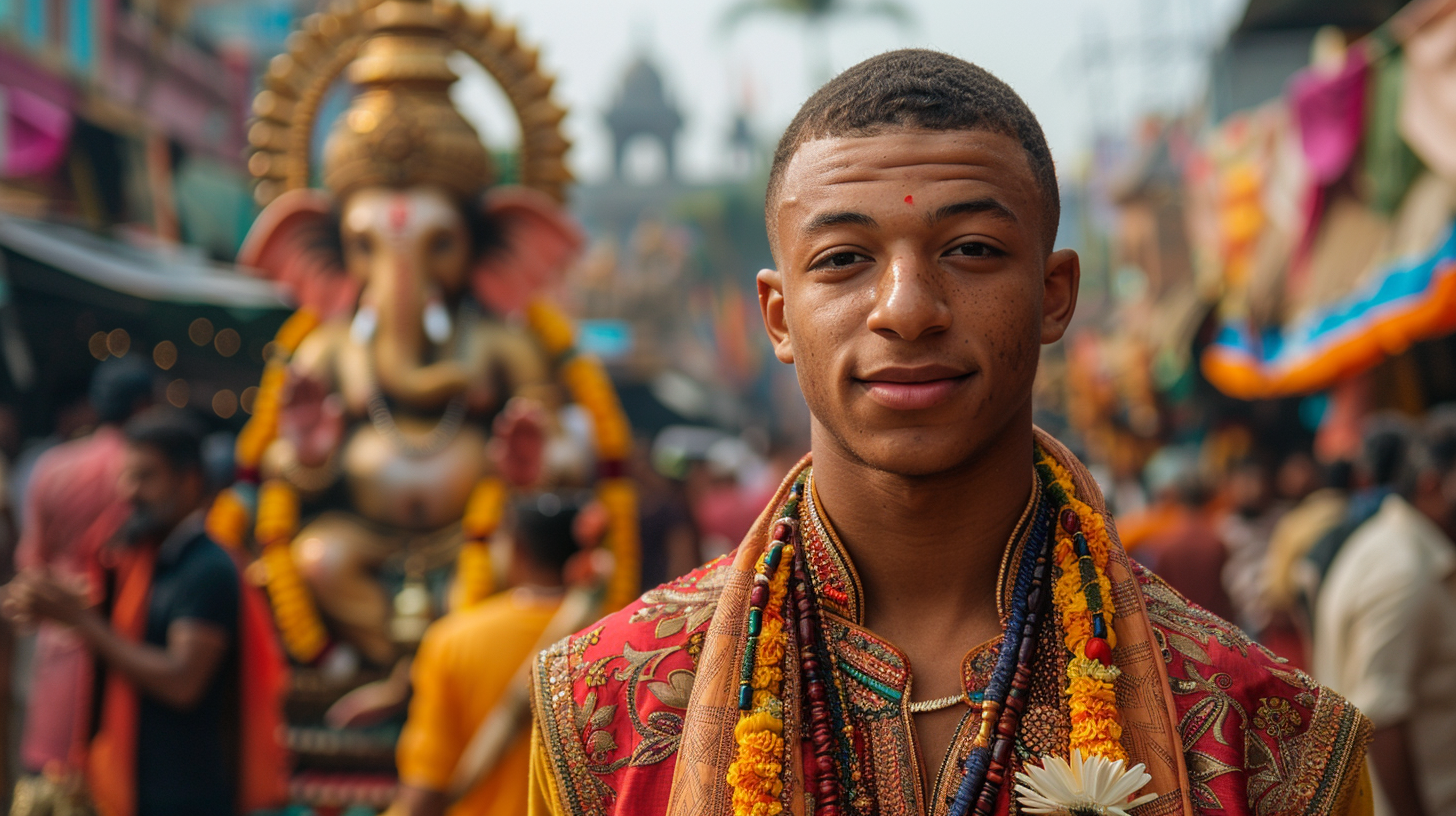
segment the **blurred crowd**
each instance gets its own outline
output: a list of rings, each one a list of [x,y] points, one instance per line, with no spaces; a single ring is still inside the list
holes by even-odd
[[[0,626],[0,694],[13,702],[0,724],[8,739],[6,770],[14,814],[89,814],[110,795],[136,802],[140,813],[233,813],[247,780],[238,771],[241,720],[251,716],[240,688],[258,683],[257,643],[249,643],[247,565],[212,541],[204,527],[205,509],[233,472],[231,434],[186,411],[156,404],[157,385],[149,368],[123,357],[98,365],[89,392],[64,412],[51,436],[22,440],[15,412],[0,405],[0,565],[6,626]],[[398,813],[441,813],[472,730],[484,720],[563,604],[576,555],[601,534],[600,512],[587,497],[546,493],[521,497],[510,510],[512,546],[504,592],[490,603],[443,619],[429,630],[415,659],[409,725],[400,736]],[[795,444],[751,433],[742,436],[704,427],[670,426],[638,444],[632,472],[639,486],[643,586],[659,584],[735,547],[801,452]],[[505,813],[523,805],[495,783],[474,785],[472,799]],[[524,779],[523,755],[492,767],[500,779]],[[351,708],[370,709],[367,693],[340,706],[335,717],[348,721]],[[136,751],[105,750],[112,743],[136,744]],[[118,791],[97,790],[97,780],[109,781]]]
[[[1456,537],[1456,405],[1442,405],[1419,418],[1393,413],[1368,416],[1358,455],[1351,461],[1316,462],[1309,453],[1297,451],[1275,462],[1252,455],[1227,464],[1221,479],[1209,479],[1208,452],[1194,447],[1165,447],[1149,461],[1143,480],[1152,499],[1146,508],[1119,521],[1130,554],[1204,609],[1239,625],[1250,637],[1351,700],[1377,728],[1371,751],[1374,780],[1395,814],[1445,813],[1456,804]]]

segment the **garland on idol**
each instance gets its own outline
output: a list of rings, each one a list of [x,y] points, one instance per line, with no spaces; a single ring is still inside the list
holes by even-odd
[[[1141,764],[1127,769],[1113,685],[1120,672],[1113,662],[1112,595],[1106,572],[1112,546],[1102,516],[1078,498],[1070,475],[1051,457],[1038,450],[1037,469],[1044,493],[1014,579],[1010,613],[991,678],[981,698],[979,728],[964,766],[964,776],[950,807],[951,816],[988,816],[994,812],[1010,767],[1011,751],[1028,698],[1038,631],[1049,598],[1069,653],[1065,692],[1073,724],[1068,749],[1071,762],[1052,755],[1016,777],[1023,810],[1029,813],[1126,815],[1126,809],[1154,798],[1132,796],[1151,779]],[[804,787],[813,797],[813,816],[873,813],[872,781],[864,777],[853,728],[844,715],[845,699],[831,649],[821,636],[821,623],[797,534],[799,505],[806,489],[807,471],[793,486],[771,529],[771,542],[757,562],[747,615],[747,638],[739,675],[739,720],[735,728],[736,755],[727,772],[734,816],[772,816],[785,812],[785,760],[796,747],[784,744],[785,707],[796,701],[802,707],[802,731],[811,746],[812,760],[806,761]],[[784,700],[784,679],[793,658],[799,662],[803,701]],[[790,631],[797,637],[793,655],[789,647]]]
[[[289,360],[302,342],[320,323],[318,316],[307,308],[296,311],[281,327],[274,339],[251,416],[236,442],[237,481],[217,497],[207,517],[207,529],[216,541],[232,549],[245,548],[251,524],[262,576],[284,646],[294,659],[304,664],[314,662],[329,644],[328,632],[292,556],[291,543],[300,528],[298,490],[285,478],[261,479],[261,461],[269,445],[277,438],[283,389],[287,383]],[[630,426],[606,371],[595,357],[577,352],[571,321],[553,305],[540,300],[526,307],[526,323],[552,360],[559,378],[592,420],[598,475],[594,490],[609,519],[604,545],[615,561],[603,598],[603,612],[621,608],[637,594],[640,571],[636,490],[625,470],[632,443]],[[473,487],[461,522],[465,540],[457,557],[455,581],[450,598],[451,609],[467,608],[484,600],[498,588],[488,545],[501,521],[510,494],[506,482],[498,477],[485,477]]]

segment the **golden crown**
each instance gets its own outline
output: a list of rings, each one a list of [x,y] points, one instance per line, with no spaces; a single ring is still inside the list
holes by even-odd
[[[559,129],[565,111],[549,99],[554,81],[539,71],[536,52],[521,45],[512,27],[498,24],[488,12],[472,13],[456,3],[424,0],[360,0],[356,4],[310,16],[289,39],[287,52],[274,58],[253,107],[256,118],[249,129],[250,170],[258,180],[254,199],[265,205],[285,190],[308,186],[312,181],[311,145],[318,112],[329,89],[342,73],[360,89],[325,145],[321,181],[340,198],[361,187],[436,184],[464,198],[477,196],[494,181],[491,159],[475,130],[460,114],[449,97],[450,85],[459,78],[447,62],[452,52],[461,51],[479,63],[499,83],[515,109],[521,128],[520,182],[562,200],[571,177],[563,159],[569,144]]]

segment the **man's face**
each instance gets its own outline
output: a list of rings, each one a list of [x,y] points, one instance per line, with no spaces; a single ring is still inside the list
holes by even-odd
[[[766,325],[780,361],[796,364],[799,382],[814,419],[816,436],[853,460],[883,471],[910,476],[937,474],[972,460],[1013,421],[1030,423],[1031,391],[1041,344],[1059,340],[1073,314],[1079,272],[1075,252],[1046,253],[1041,197],[1023,148],[1011,137],[983,131],[894,131],[867,137],[830,138],[803,143],[785,169],[771,221],[779,269],[759,273],[759,294]]]
[[[121,496],[131,504],[132,514],[123,530],[127,539],[134,542],[163,537],[173,529],[196,505],[200,476],[193,472],[178,473],[157,448],[146,445],[127,445],[120,482]]]

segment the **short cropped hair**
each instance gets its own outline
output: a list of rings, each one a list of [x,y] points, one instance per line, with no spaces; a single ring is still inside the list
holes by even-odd
[[[1421,437],[1421,455],[1419,464],[1421,468],[1444,476],[1456,471],[1456,404],[1445,404],[1432,409],[1426,418]]]
[[[582,507],[590,499],[589,495],[545,492],[521,496],[514,501],[517,538],[531,558],[541,566],[560,572],[579,548],[574,529],[575,520]]]
[[[1367,419],[1357,466],[1370,485],[1405,492],[1412,484],[1416,466],[1413,460],[1417,439],[1416,429],[1405,416],[1392,412],[1382,412]]]
[[[159,452],[175,473],[182,474],[190,472],[204,473],[202,450],[205,428],[196,417],[185,411],[164,406],[158,406],[141,412],[124,425],[124,434],[127,442],[133,446],[150,448]]]
[[[1060,218],[1060,201],[1053,159],[1039,122],[1024,101],[1004,82],[978,66],[948,54],[926,49],[905,49],[877,55],[846,70],[819,89],[806,101],[779,140],[770,171],[765,204],[773,242],[774,209],[786,167],[802,143],[825,138],[871,136],[897,130],[949,131],[976,130],[995,132],[1017,140],[1022,146],[1041,197],[1045,249],[1050,252]]]

